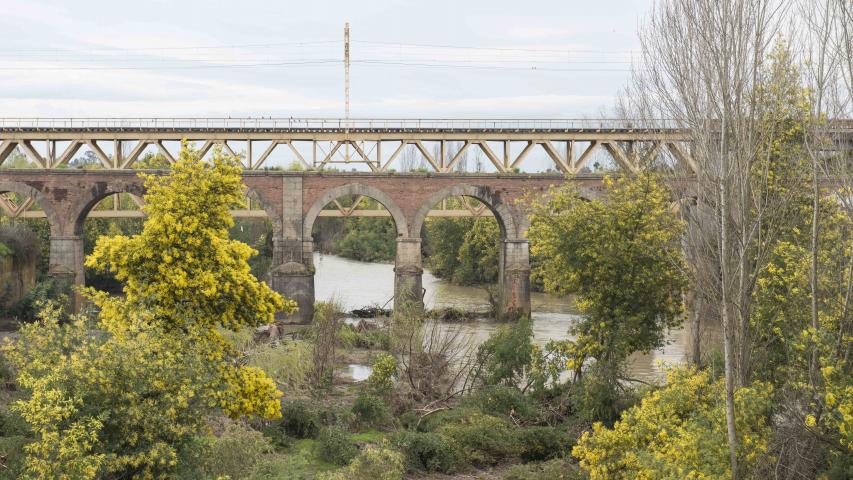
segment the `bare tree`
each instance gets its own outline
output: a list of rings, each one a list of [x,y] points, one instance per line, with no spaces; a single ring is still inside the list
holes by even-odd
[[[689,257],[700,266],[694,270],[695,287],[704,289],[700,294],[722,322],[726,393],[728,441],[733,478],[738,478],[737,445],[734,416],[734,390],[748,381],[750,364],[749,327],[752,293],[762,260],[773,240],[773,226],[782,220],[776,212],[785,212],[784,204],[788,199],[772,194],[755,178],[767,174],[761,146],[769,141],[766,127],[762,122],[764,105],[761,98],[762,62],[780,25],[787,2],[766,0],[664,0],[657,4],[641,36],[643,49],[642,70],[638,71],[630,95],[645,118],[668,118],[690,133],[692,159],[696,168],[693,189],[696,206],[688,237]]]
[[[406,145],[403,150],[401,155],[400,170],[402,172],[410,172],[419,168],[423,162],[420,152],[417,151],[415,145]]]

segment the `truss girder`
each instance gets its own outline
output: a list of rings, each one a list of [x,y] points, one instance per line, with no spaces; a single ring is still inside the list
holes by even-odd
[[[0,129],[0,164],[18,147],[33,164],[40,168],[54,168],[67,164],[83,146],[93,152],[104,169],[132,169],[144,150],[151,145],[172,164],[177,155],[165,147],[166,143],[187,140],[201,146],[198,153],[204,157],[214,145],[219,145],[228,154],[241,157],[248,170],[270,168],[270,157],[279,146],[286,145],[290,155],[305,169],[321,169],[337,163],[363,164],[375,173],[393,170],[406,146],[413,146],[430,168],[438,173],[450,173],[473,148],[479,148],[497,172],[508,173],[524,167],[526,161],[534,157],[551,163],[553,169],[566,174],[576,174],[586,167],[601,146],[617,166],[631,172],[637,172],[664,154],[669,155],[686,168],[695,171],[696,165],[689,153],[686,134],[678,129],[639,130],[569,129],[518,130],[506,129],[443,129],[439,130],[414,128],[394,129],[283,129],[275,130],[253,129],[198,129],[185,131],[124,128],[88,130],[82,129]],[[117,149],[113,155],[107,155],[98,143],[105,141],[114,141]],[[258,142],[269,144],[255,159],[252,146]],[[121,156],[120,146],[124,141],[135,145],[127,155]],[[42,154],[33,146],[33,142],[47,142],[47,154]],[[447,142],[460,142],[462,147],[448,155]],[[68,147],[57,157],[55,151],[58,142],[68,142]],[[383,144],[391,146],[390,155],[382,156]],[[642,144],[650,146],[642,151],[635,150],[632,144]],[[237,149],[228,142],[241,142],[246,148]],[[314,152],[313,158],[305,159],[308,149]],[[351,155],[343,155],[342,147],[346,149]]]

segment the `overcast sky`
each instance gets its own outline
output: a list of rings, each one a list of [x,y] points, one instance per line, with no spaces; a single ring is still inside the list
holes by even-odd
[[[351,117],[492,117],[571,118],[596,116],[613,105],[613,97],[625,82],[638,46],[636,31],[653,0],[451,1],[238,1],[0,0],[0,117],[33,116],[233,116],[342,116],[344,110],[343,25],[351,24]]]

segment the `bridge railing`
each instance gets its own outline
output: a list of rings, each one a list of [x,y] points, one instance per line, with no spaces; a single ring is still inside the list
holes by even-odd
[[[21,117],[17,118],[0,118],[0,128],[33,129],[154,129],[296,129],[403,129],[502,130],[550,130],[676,128],[675,122],[661,119],[544,119],[515,118],[511,119],[469,119],[455,118],[451,119],[363,118],[346,119],[338,118],[284,118],[264,117],[242,118],[49,118]]]

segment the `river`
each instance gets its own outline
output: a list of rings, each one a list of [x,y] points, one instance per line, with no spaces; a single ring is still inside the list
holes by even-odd
[[[392,264],[360,262],[332,255],[315,253],[314,264],[316,268],[315,283],[315,295],[317,300],[335,300],[347,310],[374,305],[385,305],[393,296],[394,273]],[[577,310],[570,299],[534,292],[531,299],[534,336],[535,343],[543,345],[550,340],[569,338],[568,329],[579,317]],[[426,291],[424,300],[427,308],[446,307],[483,310],[488,307],[487,295],[482,288],[453,285],[425,271],[423,277],[423,285]],[[662,378],[663,366],[684,362],[688,337],[681,328],[670,332],[667,346],[646,355],[636,354],[631,356],[628,369],[630,376],[648,381]],[[462,324],[463,331],[477,344],[485,340],[499,326],[496,322],[485,319]]]

